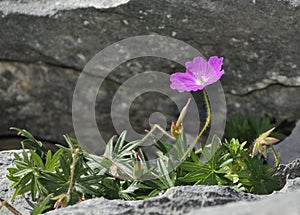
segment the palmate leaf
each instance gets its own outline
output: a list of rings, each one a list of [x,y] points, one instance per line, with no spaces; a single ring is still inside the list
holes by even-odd
[[[108,142],[106,146],[105,153],[101,156],[91,155],[85,152],[84,155],[89,159],[89,163],[92,167],[100,170],[101,174],[105,174],[104,173],[107,169],[112,175],[132,179],[134,179],[134,174],[133,176],[134,170],[135,160],[130,158],[135,157],[134,150],[140,145],[141,141],[139,140],[130,142],[125,144],[126,130],[120,134],[114,146],[114,142],[115,136],[111,138]],[[140,161],[143,162],[143,160]]]
[[[169,188],[174,186],[174,175],[173,178],[172,175],[172,171],[170,174],[168,167],[167,168],[166,163],[168,163],[168,160],[166,159],[158,159],[157,163],[158,167],[158,170],[160,175],[159,180],[161,180],[162,183]],[[171,180],[171,176],[172,178],[172,179]]]
[[[241,190],[257,193],[267,193],[277,188],[277,179],[273,177],[275,169],[268,167],[255,158],[253,161],[246,153],[245,143],[240,144],[238,140],[232,140],[221,143],[219,138],[213,137],[210,146],[202,146],[202,153],[200,157],[194,150],[188,151],[190,145],[187,141],[183,132],[178,136],[176,141],[164,142],[156,139],[157,154],[159,157],[156,162],[156,167],[152,167],[146,162],[147,158],[139,147],[142,142],[138,140],[126,143],[126,132],[122,132],[119,138],[112,137],[106,146],[105,153],[101,156],[93,155],[81,150],[79,144],[75,139],[65,136],[69,148],[63,146],[55,153],[48,151],[41,156],[36,150],[23,150],[21,155],[15,155],[15,161],[16,167],[8,169],[9,173],[8,178],[13,181],[13,185],[16,189],[15,195],[31,192],[40,205],[35,211],[44,212],[58,203],[63,206],[75,204],[83,198],[87,199],[102,196],[109,199],[114,199],[118,198],[128,200],[143,199],[159,195],[169,188],[174,186],[191,184],[222,185],[229,185]],[[140,180],[150,176],[154,179],[144,181]],[[59,197],[66,197],[64,202],[59,202]],[[177,167],[178,161],[183,161],[179,167]],[[28,138],[33,138],[25,132]],[[51,199],[49,196],[54,196],[55,200]]]
[[[88,175],[86,176],[82,176],[77,178],[76,180],[75,189],[79,190],[82,193],[87,194],[85,195],[101,196],[101,193],[99,189],[100,188],[99,181],[101,181],[102,177],[94,175]],[[81,189],[78,189],[79,188]]]
[[[206,146],[202,146],[202,151],[204,159],[201,161],[195,158],[190,161],[186,161],[181,164],[180,168],[185,169],[188,173],[178,179],[181,183],[191,183],[209,185],[222,184],[227,182],[224,176],[222,169],[227,163],[225,162],[229,162],[223,152],[220,139],[214,136],[210,145],[210,147]]]
[[[78,152],[75,164],[72,183],[72,188],[69,199],[67,204],[73,204],[79,201],[79,200],[83,195],[86,198],[91,198],[94,196],[102,196],[103,192],[99,183],[101,180],[101,175],[96,175],[86,163],[83,154],[79,153]],[[40,180],[43,185],[45,186],[49,193],[53,193],[55,197],[66,195],[70,188],[71,178],[71,167],[73,164],[73,159],[70,159],[69,151],[66,152],[60,156],[60,163],[61,168],[55,168],[55,172],[42,172]],[[55,181],[55,183],[52,182]]]
[[[41,171],[45,170],[45,166],[40,156],[33,150],[29,150],[27,151],[23,149],[22,153],[23,157],[15,154],[15,160],[14,162],[16,166],[15,168],[10,168],[7,177],[15,183],[10,186],[16,188],[15,192],[12,198],[12,202],[16,196],[24,194],[30,191],[32,200],[37,200],[38,196],[43,195],[47,192],[42,184],[38,181]]]
[[[42,184],[44,184],[49,193],[53,193],[56,195],[61,192],[65,193],[67,191],[68,185],[69,180],[62,174],[61,175],[59,168],[58,170],[57,168],[55,173],[49,172],[42,172],[41,175],[42,176],[40,180]],[[53,183],[54,182],[56,183]]]
[[[273,123],[269,117],[264,117],[260,119],[249,116],[247,117],[239,115],[236,116],[236,117],[231,120],[227,121],[225,129],[225,133],[224,137],[227,139],[236,138],[240,140],[242,142],[247,141],[248,145],[258,137],[261,133],[274,127],[278,127],[279,123]],[[278,132],[273,132],[273,136],[278,139],[283,140],[286,136],[285,134],[280,131],[276,131]],[[289,126],[285,126],[283,127],[287,127]]]
[[[275,168],[270,166],[263,163],[263,159],[261,159],[254,157],[256,158],[249,158],[245,160],[246,165],[249,170],[246,174],[242,175],[245,177],[240,181],[247,180],[248,180],[248,184],[250,185],[248,188],[250,193],[261,194],[268,194],[276,190],[280,189],[279,182],[278,178],[274,176],[275,170]]]
[[[64,150],[61,149],[57,150],[54,154],[53,156],[52,153],[49,149],[49,151],[47,153],[45,164],[45,169],[46,171],[50,171],[50,172],[54,171],[55,167],[59,167],[60,166],[59,159],[60,155],[64,152],[62,151]]]
[[[214,171],[207,165],[205,165],[200,167],[202,168],[189,173],[184,177],[178,180],[180,180],[184,182],[196,182],[196,184],[201,184],[210,185],[217,184],[216,175],[215,177]]]

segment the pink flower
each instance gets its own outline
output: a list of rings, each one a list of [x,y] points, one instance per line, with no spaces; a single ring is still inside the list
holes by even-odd
[[[201,57],[197,57],[192,61],[186,63],[186,72],[184,73],[180,72],[172,74],[170,78],[171,82],[170,88],[180,91],[178,92],[191,91],[196,91],[201,90],[205,87],[218,81],[224,73],[224,70],[220,70],[223,64],[223,57],[220,58],[216,56],[211,56],[208,62]]]

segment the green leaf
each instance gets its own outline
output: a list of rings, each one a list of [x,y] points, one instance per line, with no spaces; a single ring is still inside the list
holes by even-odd
[[[63,173],[66,178],[69,178],[70,176],[70,167],[71,163],[68,163],[65,157],[61,155],[59,157],[60,163]]]
[[[118,139],[114,148],[114,152],[118,154],[121,150],[124,144],[125,139],[126,135],[127,132],[125,131],[123,131],[120,135]]]
[[[189,171],[193,171],[200,168],[199,163],[191,162],[187,161],[183,161],[185,162],[181,163],[180,167],[185,170]]]
[[[173,148],[173,145],[169,143],[159,140],[155,143],[154,147],[155,146],[159,151],[163,152],[163,154],[165,154]]]
[[[46,197],[46,198],[36,204],[31,212],[31,215],[37,215],[42,213],[46,211],[46,210],[51,208],[51,202],[50,204],[51,197],[54,195],[50,194]]]
[[[231,158],[226,160],[219,166],[222,168],[228,165],[233,162],[233,159]]]
[[[209,146],[206,146],[202,148],[202,152],[206,161],[208,161],[214,156],[217,151],[221,146],[221,141],[215,134],[212,139],[212,141],[210,145],[210,149]]]
[[[130,193],[130,194],[134,192],[140,188],[138,185],[138,181],[133,181],[130,185],[130,186],[126,188],[127,189],[120,191],[123,193]]]
[[[15,183],[13,184],[15,188],[16,187],[20,187],[18,186],[22,187],[26,185],[31,179],[33,176],[32,172],[28,172],[27,174],[23,174],[22,177],[18,178],[19,180]]]
[[[161,158],[157,160],[158,172],[159,172],[158,177],[159,175],[159,180],[161,180],[169,189],[169,187],[173,187],[174,186],[174,182],[171,180],[168,169],[165,163],[169,162],[167,160],[163,160],[162,156]]]
[[[22,170],[21,170],[13,174],[13,177],[24,177],[24,175],[26,175],[33,172],[32,171],[31,169],[24,169]]]
[[[43,145],[42,142],[35,139],[32,134],[30,134],[27,130],[23,129],[19,129],[14,127],[12,127],[9,129],[18,131],[18,135],[22,136],[26,138],[28,138],[21,141],[21,143],[23,150],[25,146],[34,148],[38,155],[42,157],[42,159],[47,152],[47,151]]]
[[[44,169],[45,167],[43,162],[39,155],[32,150],[30,150],[31,155],[36,165],[41,168]]]
[[[116,136],[113,136],[108,142],[106,146],[105,153],[103,154],[107,155],[110,155],[110,157],[113,153],[113,143]]]

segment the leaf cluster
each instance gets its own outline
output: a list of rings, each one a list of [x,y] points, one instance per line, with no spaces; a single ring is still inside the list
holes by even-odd
[[[252,158],[249,154],[248,148],[245,148],[246,142],[240,143],[237,139],[225,140],[222,144],[219,138],[215,137],[214,136],[210,149],[204,147],[203,149],[204,163],[202,159],[186,160],[181,166],[185,171],[183,177],[178,179],[183,183],[214,185],[230,186],[242,191],[258,194],[267,194],[279,189],[278,179],[274,175],[276,169],[275,168],[264,163],[264,159],[257,157]]]
[[[215,136],[209,146],[202,145],[201,153],[197,155],[194,150],[188,152],[189,144],[183,131],[174,142],[166,142],[156,139],[155,136],[151,136],[157,149],[157,158],[154,164],[150,162],[141,147],[142,140],[125,143],[126,132],[122,133],[118,138],[112,137],[107,144],[104,154],[100,156],[87,153],[81,149],[79,143],[74,139],[64,136],[69,148],[58,145],[59,150],[54,153],[45,149],[42,143],[37,140],[26,130],[18,129],[19,135],[26,137],[22,142],[23,150],[21,155],[15,154],[15,167],[8,169],[9,173],[7,177],[12,181],[12,187],[16,188],[12,200],[18,195],[24,196],[29,193],[34,203],[32,214],[38,214],[49,210],[72,205],[90,198],[103,197],[110,199],[119,199],[132,200],[143,199],[159,195],[171,187],[182,185],[220,185],[231,186],[242,191],[260,194],[270,193],[274,190],[279,189],[277,178],[274,176],[275,168],[265,164],[263,159],[256,157],[251,157],[245,142],[241,143],[236,139],[222,141]],[[33,148],[28,150],[24,146],[30,146]]]
[[[274,127],[278,127],[280,128],[281,123],[279,124],[273,122],[270,118],[266,116],[262,118],[258,118],[252,117],[251,116],[245,117],[240,115],[236,115],[232,120],[228,120],[226,124],[224,138],[227,139],[237,138],[238,140],[242,142],[247,141],[248,144],[252,143],[260,134]],[[272,136],[280,140],[283,140],[286,136],[286,131],[283,129],[276,129],[278,130],[274,132],[273,131]]]

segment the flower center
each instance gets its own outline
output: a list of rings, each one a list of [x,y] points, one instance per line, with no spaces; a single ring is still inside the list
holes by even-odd
[[[201,85],[205,84],[208,80],[210,78],[205,77],[201,75],[201,72],[196,72],[195,76],[196,80],[197,81],[195,81],[197,85]]]
[[[197,85],[203,85],[204,82],[202,81],[197,79],[196,82]]]

